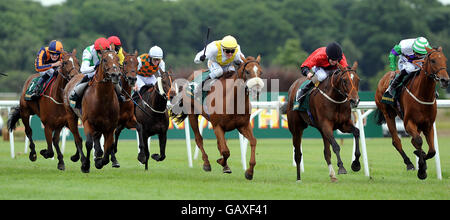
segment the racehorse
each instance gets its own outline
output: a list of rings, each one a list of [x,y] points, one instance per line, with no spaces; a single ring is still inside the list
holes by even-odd
[[[378,87],[375,96],[375,101],[378,108],[375,115],[377,118],[377,124],[381,125],[385,121],[392,136],[392,143],[402,157],[407,167],[407,170],[413,170],[414,166],[408,157],[403,151],[401,141],[398,136],[394,118],[398,116],[403,119],[405,129],[412,138],[411,143],[416,149],[415,153],[419,159],[418,163],[419,169],[417,174],[419,179],[424,179],[427,177],[426,168],[427,170],[426,161],[434,156],[436,152],[434,145],[434,130],[433,125],[435,121],[437,112],[437,108],[435,91],[436,81],[439,81],[442,88],[447,88],[449,84],[449,78],[447,70],[446,58],[440,46],[439,48],[427,49],[427,56],[422,60],[423,64],[419,73],[412,78],[403,89],[399,96],[397,106],[388,105],[381,102],[382,95],[389,85],[389,81],[395,76],[395,72],[392,71],[385,74],[378,83]],[[423,141],[419,134],[423,132],[429,147],[428,153],[426,155],[422,148]]]
[[[359,144],[359,129],[354,126],[351,117],[351,109],[357,106],[359,102],[359,97],[358,92],[360,79],[356,72],[358,63],[355,61],[352,67],[345,68],[338,63],[338,69],[334,73],[312,90],[309,99],[309,106],[310,116],[307,112],[294,110],[293,107],[296,97],[296,92],[306,79],[305,77],[300,78],[293,83],[290,88],[288,94],[288,102],[282,108],[282,113],[286,109],[289,130],[292,135],[292,139],[295,150],[295,159],[297,171],[297,181],[301,181],[300,170],[300,165],[302,153],[300,148],[303,132],[309,125],[317,128],[323,138],[324,148],[324,156],[329,169],[329,173],[332,183],[337,181],[335,172],[331,163],[331,158],[330,143],[334,152],[337,156],[338,174],[346,174],[347,172],[340,157],[340,147],[336,141],[332,131],[337,129],[346,133],[352,133],[355,138],[356,145],[355,158],[351,166],[353,171],[359,171],[361,167],[359,160],[360,155]]]
[[[157,161],[163,161],[166,157],[165,153],[167,138],[167,133],[169,125],[169,117],[167,109],[167,102],[173,98],[175,94],[174,88],[172,86],[172,78],[170,72],[162,72],[159,70],[156,74],[156,82],[155,86],[149,88],[145,87],[142,89],[146,90],[137,101],[139,107],[135,108],[135,113],[138,123],[142,125],[142,130],[139,134],[140,138],[138,160],[143,164],[145,164],[145,170],[148,170],[148,162],[150,155],[147,141],[149,137],[157,134],[159,139],[160,154],[153,154],[152,158]]]
[[[114,87],[119,82],[120,70],[119,59],[115,51],[107,50],[102,50],[100,62],[95,74],[84,94],[82,100],[81,114],[79,116],[69,104],[69,96],[75,85],[81,80],[83,76],[73,78],[68,84],[64,91],[64,105],[66,109],[67,115],[68,126],[74,136],[77,152],[71,157],[72,161],[76,161],[74,158],[81,154],[81,172],[89,173],[90,163],[89,156],[92,149],[94,140],[97,135],[103,135],[105,138],[104,153],[103,157],[99,157],[95,158],[95,164],[96,168],[100,169],[105,165],[109,163],[109,158],[114,140],[114,131],[117,126],[120,111],[118,99]],[[81,119],[86,137],[86,142],[87,158],[82,151],[82,140],[79,134],[77,126],[78,117],[81,117]]]
[[[260,77],[262,73],[260,62],[260,55],[256,59],[252,56],[245,58],[241,56],[242,62],[239,66],[237,72],[231,72],[225,73],[213,83],[206,99],[207,104],[200,107],[184,92],[181,92],[183,96],[180,103],[174,105],[182,108],[183,112],[178,112],[172,111],[176,122],[180,123],[189,117],[189,122],[194,132],[197,145],[202,153],[202,158],[204,162],[203,167],[204,171],[211,171],[211,166],[206,153],[203,147],[203,138],[199,132],[198,121],[198,117],[200,114],[208,120],[212,125],[217,139],[218,149],[222,157],[216,161],[223,166],[223,173],[231,173],[231,170],[227,164],[227,160],[230,154],[225,138],[225,132],[231,131],[236,129],[245,137],[249,140],[251,147],[251,157],[249,163],[249,167],[245,172],[245,176],[249,181],[253,178],[255,163],[255,151],[257,142],[254,136],[250,122],[251,106],[249,99],[249,91],[261,90],[264,86],[264,83]],[[194,79],[195,73],[188,78],[189,79]]]
[[[132,89],[135,85],[137,79],[136,76],[138,65],[138,61],[137,59],[138,53],[136,50],[134,54],[129,54],[124,51],[124,59],[123,63],[121,76],[122,94],[126,99],[125,101],[120,103],[120,109],[118,125],[115,132],[115,140],[113,145],[113,149],[111,153],[111,161],[113,167],[121,167],[115,156],[117,150],[118,140],[121,132],[125,127],[129,129],[134,128],[140,133],[142,129],[135,116],[135,109],[134,104],[131,99],[131,93]]]
[[[35,146],[32,136],[32,131],[29,120],[31,115],[37,114],[44,126],[45,135],[48,149],[40,151],[41,155],[46,159],[54,157],[52,142],[55,147],[58,158],[58,164],[57,166],[59,170],[65,170],[65,165],[63,160],[63,156],[60,150],[59,145],[60,132],[63,127],[68,125],[65,119],[65,109],[63,105],[63,92],[64,88],[71,78],[78,74],[80,67],[76,55],[76,48],[70,53],[63,51],[61,54],[61,58],[62,64],[57,71],[57,75],[50,88],[46,89],[42,95],[38,100],[28,101],[24,99],[27,90],[31,81],[37,77],[40,77],[38,73],[30,76],[26,81],[21,94],[20,105],[14,108],[10,114],[8,120],[8,128],[10,131],[14,130],[20,117],[24,125],[26,135],[30,142],[29,146],[30,150],[29,159],[32,161],[36,161],[37,157],[36,155]]]

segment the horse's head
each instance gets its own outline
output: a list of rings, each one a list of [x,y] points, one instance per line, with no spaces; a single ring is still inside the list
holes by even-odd
[[[138,62],[138,58],[137,60],[138,54],[137,50],[133,53],[135,54],[127,54],[124,50],[124,59],[122,69],[122,75],[123,77],[130,87],[134,87],[135,84],[137,80],[136,73],[137,75]]]
[[[359,89],[359,83],[360,79],[356,71],[358,63],[355,61],[352,67],[345,68],[338,63],[339,72],[338,70],[337,73],[333,74],[331,80],[333,88],[337,90],[342,96],[349,99],[352,108],[357,107],[360,101],[358,93]]]
[[[440,48],[435,48],[431,49],[427,48],[426,47],[427,53],[423,67],[424,70],[427,75],[435,80],[440,82],[442,88],[447,88],[449,84],[449,76],[447,70],[447,59],[442,51],[442,47],[438,47]]]
[[[264,82],[263,81],[260,77],[262,74],[262,69],[260,65],[260,56],[259,56],[255,59],[256,58],[250,56],[246,58],[245,59],[242,55],[241,58],[243,62],[240,65],[238,71],[238,77],[244,80],[246,84],[246,86],[249,90],[253,97],[257,97],[255,96],[262,90],[264,86]]]
[[[62,64],[60,68],[60,72],[64,78],[68,81],[70,81],[71,78],[80,73],[79,70],[80,70],[80,66],[78,61],[76,57],[76,49],[73,49],[72,53],[67,52],[65,51],[61,54],[61,58]]]
[[[157,92],[167,100],[169,101],[172,100],[175,95],[175,88],[172,87],[172,80],[171,73],[169,72],[162,72],[161,69],[159,69],[156,74],[156,81],[157,81],[155,85],[156,89],[156,93]]]
[[[121,73],[120,70],[119,59],[115,51],[111,50],[103,50],[101,53],[101,58],[100,65],[101,71],[99,71],[103,73],[102,75],[97,74],[99,73],[98,69],[96,74],[96,76],[102,78],[98,80],[105,81],[110,81],[116,85],[119,81],[119,77]]]

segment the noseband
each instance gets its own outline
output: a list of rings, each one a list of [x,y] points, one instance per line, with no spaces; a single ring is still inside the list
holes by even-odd
[[[333,81],[334,83],[333,76],[334,78],[336,74],[337,76],[337,73],[332,74],[331,80],[331,84],[332,88],[345,98],[346,101],[349,95],[355,88],[353,81],[353,80],[350,76],[350,72],[356,72],[351,69],[347,69],[343,71],[342,71],[341,75],[343,75],[347,72],[346,77],[348,77],[351,83],[352,89],[347,93],[342,92],[339,88],[335,87]],[[338,70],[337,72],[341,71],[342,70]],[[341,78],[340,78],[341,80],[343,79]]]

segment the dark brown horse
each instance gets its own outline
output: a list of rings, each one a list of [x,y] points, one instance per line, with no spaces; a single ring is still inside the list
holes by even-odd
[[[434,145],[434,130],[433,125],[436,118],[437,108],[435,92],[436,81],[439,81],[444,88],[448,87],[449,81],[449,77],[447,71],[447,59],[442,51],[441,47],[437,48],[427,49],[427,54],[424,60],[420,73],[414,76],[402,90],[398,100],[398,105],[394,106],[381,103],[382,95],[389,85],[389,81],[395,76],[395,72],[392,71],[385,74],[379,82],[375,97],[375,101],[378,108],[376,112],[377,122],[379,124],[386,122],[392,137],[392,143],[402,157],[407,167],[407,170],[413,170],[414,166],[402,149],[402,145],[397,133],[395,122],[395,117],[398,116],[403,119],[405,129],[412,138],[411,142],[416,149],[414,152],[419,158],[419,162],[418,179],[424,179],[427,177],[426,168],[426,160],[432,158],[436,153]],[[423,141],[419,134],[423,132],[429,147],[428,153],[426,155],[422,148]]]
[[[46,89],[42,96],[38,100],[26,101],[24,98],[25,93],[31,81],[35,78],[39,76],[39,74],[33,74],[27,79],[23,88],[20,100],[20,105],[13,109],[8,120],[8,128],[10,131],[14,130],[20,117],[24,125],[26,135],[30,141],[29,149],[30,148],[29,160],[34,161],[37,159],[34,142],[32,136],[32,131],[29,120],[31,115],[37,114],[42,122],[44,126],[45,135],[47,143],[47,149],[39,151],[44,158],[52,158],[54,155],[52,144],[54,145],[58,156],[58,169],[63,170],[66,168],[65,167],[62,154],[59,147],[60,132],[63,127],[68,125],[65,119],[65,109],[63,105],[63,92],[64,88],[71,78],[78,74],[80,67],[76,55],[76,50],[74,49],[71,53],[65,52],[61,53],[61,58],[62,64],[57,73],[56,80],[55,78],[50,88]]]
[[[104,153],[103,158],[99,157],[95,158],[95,165],[99,170],[105,165],[109,163],[109,158],[114,140],[114,131],[117,126],[120,111],[118,99],[114,87],[119,82],[120,70],[119,59],[115,51],[103,50],[101,54],[100,63],[93,78],[89,83],[89,87],[85,91],[82,101],[82,108],[81,115],[77,115],[69,103],[69,94],[77,83],[81,80],[83,76],[73,78],[68,84],[64,91],[64,103],[67,113],[68,126],[74,136],[77,151],[71,159],[75,162],[74,158],[81,154],[81,172],[89,172],[90,164],[89,156],[92,149],[95,138],[98,134],[105,137]],[[79,134],[77,126],[78,117],[80,117],[84,128],[85,135],[87,139],[86,144],[87,156],[85,156],[82,150],[82,140]]]
[[[167,133],[169,125],[169,119],[167,103],[169,101],[174,97],[175,91],[172,85],[172,78],[170,73],[158,71],[155,75],[156,79],[156,85],[147,89],[137,101],[137,103],[140,107],[136,108],[135,112],[137,120],[142,126],[141,132],[138,132],[139,136],[139,147],[140,151],[138,155],[138,160],[143,164],[145,164],[145,170],[148,170],[148,162],[150,155],[147,141],[149,137],[157,134],[159,139],[160,154],[153,154],[152,158],[157,161],[163,161],[166,157],[165,153],[167,138]]]
[[[329,169],[329,174],[332,182],[338,181],[337,180],[331,161],[330,143],[334,152],[337,156],[338,174],[346,174],[347,172],[340,157],[340,147],[334,137],[333,131],[337,129],[346,133],[352,133],[355,138],[356,145],[355,158],[351,166],[353,171],[359,171],[360,167],[359,156],[360,158],[359,141],[359,129],[354,126],[351,117],[351,108],[357,106],[359,102],[358,89],[359,91],[359,77],[356,72],[357,66],[356,61],[351,68],[345,68],[338,64],[338,70],[332,74],[311,91],[309,102],[311,118],[307,112],[294,110],[293,105],[296,98],[296,93],[299,87],[307,78],[303,77],[295,81],[290,87],[288,95],[288,103],[283,108],[287,109],[288,126],[292,136],[293,143],[295,150],[295,159],[297,170],[297,181],[301,181],[300,170],[300,166],[302,153],[300,148],[303,131],[310,125],[318,129],[322,136],[324,145],[324,156]]]
[[[250,123],[251,105],[249,98],[249,91],[259,90],[264,87],[264,83],[260,77],[262,72],[260,64],[260,55],[256,59],[253,57],[241,58],[243,61],[236,72],[224,73],[223,76],[214,82],[206,98],[206,110],[202,104],[199,104],[190,97],[187,96],[185,92],[182,92],[182,102],[178,105],[181,105],[183,112],[174,112],[175,118],[177,122],[182,122],[185,118],[189,116],[189,122],[194,132],[197,145],[202,153],[202,158],[204,162],[203,169],[206,171],[211,171],[211,166],[206,153],[203,147],[203,139],[199,131],[198,122],[198,117],[200,114],[208,120],[212,124],[217,140],[219,153],[222,157],[216,161],[223,166],[223,173],[231,173],[231,170],[227,164],[227,160],[230,155],[224,133],[236,129],[245,137],[249,140],[251,147],[251,155],[248,168],[245,173],[245,177],[249,180],[253,178],[255,163],[256,165],[255,152],[257,142]],[[194,79],[195,73],[188,78]]]

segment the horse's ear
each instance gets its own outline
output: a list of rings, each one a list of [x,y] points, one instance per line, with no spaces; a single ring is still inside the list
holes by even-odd
[[[77,52],[78,51],[74,48],[72,52],[72,56],[73,54],[75,56]]]
[[[259,54],[258,57],[257,56],[256,60],[259,64],[261,57]]]
[[[442,52],[442,47],[440,45],[439,48],[437,50],[440,52]]]
[[[341,70],[345,69],[344,68],[340,63],[337,63],[338,68]]]
[[[246,61],[247,63],[247,61],[244,56],[240,55],[241,60],[245,63]]]
[[[138,51],[136,50],[135,49],[134,55],[137,56],[138,55]]]
[[[124,50],[122,50],[122,52],[124,56],[128,55],[128,53]]]
[[[429,53],[434,49],[427,47],[425,47],[425,48],[427,52],[428,53]]]
[[[356,70],[358,67],[358,62],[356,61],[353,63],[352,70]]]

